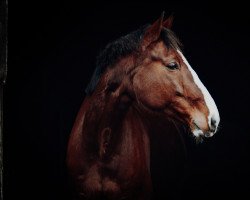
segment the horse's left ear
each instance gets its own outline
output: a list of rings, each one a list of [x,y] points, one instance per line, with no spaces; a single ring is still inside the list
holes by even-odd
[[[160,18],[155,21],[152,25],[148,27],[144,34],[141,45],[142,46],[142,50],[145,50],[149,44],[150,45],[153,42],[157,40],[159,38],[161,31],[163,27],[163,24],[164,12],[163,12]]]
[[[163,27],[170,29],[171,29],[173,21],[173,15],[170,15],[163,23]]]

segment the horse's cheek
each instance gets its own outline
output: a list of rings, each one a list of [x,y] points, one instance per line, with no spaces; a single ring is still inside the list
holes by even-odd
[[[152,74],[148,73],[144,73],[146,72],[143,70],[138,73],[135,76],[133,80],[133,83],[134,91],[138,101],[139,101],[147,106],[149,106],[155,108],[159,108],[165,105],[165,97],[163,97],[164,92],[162,86],[157,79],[153,78],[152,79]]]

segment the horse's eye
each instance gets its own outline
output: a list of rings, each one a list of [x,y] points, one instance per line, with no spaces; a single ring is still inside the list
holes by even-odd
[[[178,63],[174,62],[172,62],[168,64],[167,67],[172,70],[178,69],[179,67]]]

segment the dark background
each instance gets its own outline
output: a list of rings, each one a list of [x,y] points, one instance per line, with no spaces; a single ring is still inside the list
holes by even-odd
[[[184,54],[214,98],[219,109],[221,117],[221,127],[219,133],[212,138],[197,145],[191,136],[186,138],[188,157],[187,175],[183,184],[176,190],[182,199],[195,197],[204,199],[236,197],[238,199],[245,195],[249,196],[250,183],[249,158],[250,135],[249,128],[250,98],[249,94],[250,80],[249,76],[250,58],[249,54],[250,16],[246,5],[226,3],[226,5],[208,4],[201,1],[199,4],[178,2],[150,3],[137,3],[126,1],[122,3],[94,3],[90,5],[86,2],[78,3],[71,1],[62,1],[57,3],[53,1],[21,1],[9,5],[9,55],[7,84],[4,91],[4,199],[67,199],[70,195],[65,164],[65,155],[68,137],[78,110],[84,98],[84,90],[94,69],[95,57],[107,43],[119,37],[136,29],[140,26],[152,22],[160,16],[161,12],[165,9],[167,15],[173,13],[175,17],[173,29],[184,45]],[[161,186],[163,191],[159,192],[158,197],[164,190],[164,181],[156,184]]]

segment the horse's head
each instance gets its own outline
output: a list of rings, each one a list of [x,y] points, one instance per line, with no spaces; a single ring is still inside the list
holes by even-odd
[[[218,110],[214,101],[210,94],[188,62],[182,53],[178,46],[178,41],[170,30],[172,19],[171,17],[164,21],[162,16],[161,18],[147,28],[141,41],[141,54],[137,57],[138,65],[135,69],[132,81],[132,85],[134,93],[138,102],[149,109],[162,112],[167,116],[183,122],[189,126],[193,134],[198,137],[201,136],[209,137],[213,136],[217,129],[220,119]]]
[[[100,61],[90,84],[87,89],[88,93],[95,91],[95,94],[102,94],[102,91],[106,92],[108,98],[111,95],[116,98],[120,98],[121,102],[126,104],[132,100],[139,106],[164,115],[167,119],[174,119],[182,122],[189,126],[195,137],[203,136],[208,137],[213,136],[217,129],[220,119],[217,108],[213,99],[194,71],[191,67],[179,48],[179,42],[171,30],[172,16],[164,21],[162,16],[154,23],[138,32],[134,32],[108,45],[99,58]]]

